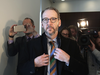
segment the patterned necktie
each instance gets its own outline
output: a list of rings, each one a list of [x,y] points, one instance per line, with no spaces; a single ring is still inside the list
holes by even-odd
[[[50,75],[57,75],[56,65],[56,61],[53,54],[54,54],[55,50],[54,42],[52,41],[50,41],[51,46],[50,59]]]

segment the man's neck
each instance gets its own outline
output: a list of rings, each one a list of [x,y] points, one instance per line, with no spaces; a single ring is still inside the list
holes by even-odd
[[[30,37],[34,34],[26,34],[26,36]]]
[[[57,31],[55,34],[51,35],[45,35],[52,40],[57,37],[58,33]]]

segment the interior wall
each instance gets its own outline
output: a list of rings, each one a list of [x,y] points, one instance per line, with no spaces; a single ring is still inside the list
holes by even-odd
[[[89,26],[87,27],[90,29],[99,30],[100,28],[100,12],[74,12],[70,13],[66,12],[68,13],[60,13],[60,17],[62,21],[62,26],[58,29],[60,30],[65,27],[68,27],[69,25],[73,25],[77,26],[77,23],[79,19],[86,18],[88,21]],[[91,15],[92,15],[92,16],[91,17]]]
[[[100,6],[99,8],[100,2],[100,0],[75,0],[71,1],[57,2],[55,0],[55,3],[50,4],[57,9],[58,9],[61,14],[62,14],[66,14],[67,15],[65,18],[65,15],[63,17],[62,19],[61,17],[62,23],[62,24],[60,28],[59,29],[59,30],[63,28],[65,23],[66,26],[71,25],[77,25],[77,20],[83,18],[87,18],[89,22],[89,27],[90,27],[92,23],[92,27],[96,27],[98,26],[95,26],[95,24],[99,25],[99,23],[95,20],[97,19],[92,17],[96,15],[95,14],[93,15],[91,14],[87,15],[89,14],[84,14],[86,15],[82,17],[82,13],[79,17],[79,14],[76,15],[76,13],[79,13],[86,12],[84,13],[89,12],[98,12],[99,14],[100,10]],[[93,26],[92,21],[96,21],[94,23],[94,26]],[[65,19],[66,17],[68,19]],[[75,13],[74,15],[72,14]],[[88,17],[90,16],[91,18]],[[60,16],[62,17],[62,15]]]
[[[42,0],[42,10],[44,10],[46,8],[51,6],[51,2],[48,0]]]
[[[35,29],[38,33],[39,31],[39,21],[40,13],[39,15],[40,9],[40,0],[0,0],[0,27],[1,25],[0,30],[0,75],[16,75],[17,58],[17,56],[11,57],[8,56],[7,51],[7,44],[9,29],[13,24],[22,24],[22,20],[23,22],[24,18],[29,17],[33,19],[35,23]]]
[[[41,9],[42,9],[41,12],[42,12],[42,10],[44,10],[46,8],[51,6],[51,3],[50,0],[42,0],[42,8]],[[45,31],[41,28],[42,34]],[[40,19],[42,19],[40,18]],[[41,27],[41,26],[40,27]]]
[[[73,1],[75,0],[72,1],[60,2],[51,3],[53,4],[51,5],[59,10],[59,12],[63,13],[64,12],[91,12],[100,11],[100,6],[99,8],[100,4],[100,0],[92,0],[94,1],[90,0],[85,1],[87,0],[79,0],[81,1],[77,0]]]

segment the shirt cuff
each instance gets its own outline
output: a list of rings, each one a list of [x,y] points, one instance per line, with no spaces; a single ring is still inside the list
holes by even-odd
[[[36,38],[40,36],[38,33],[36,36],[33,37]]]
[[[13,40],[8,40],[8,44],[10,44],[14,42]]]
[[[64,64],[68,66],[69,66],[69,62],[67,63]]]

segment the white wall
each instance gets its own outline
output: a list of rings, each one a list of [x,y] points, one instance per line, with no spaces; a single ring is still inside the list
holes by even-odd
[[[77,0],[73,1],[75,0],[72,1],[60,2],[51,3],[53,4],[51,5],[59,10],[59,12],[91,12],[100,11],[100,0],[93,0],[95,1],[90,0],[84,1],[86,0],[79,0],[81,1]]]
[[[0,0],[0,75],[15,75],[16,73],[17,60],[17,56],[13,57],[9,57],[7,53],[7,46],[8,32],[10,27],[14,24],[22,24],[22,22],[25,17],[29,17],[33,19],[35,23],[36,31],[40,32],[39,31],[39,20],[40,4],[40,0]]]
[[[48,0],[42,0],[41,11],[41,13],[43,9],[44,10],[46,8],[51,6],[51,2]],[[41,27],[40,25],[40,27],[43,34],[44,31]],[[40,17],[40,19],[41,19],[41,18]],[[41,22],[40,21],[40,23],[41,23]]]
[[[51,6],[51,2],[48,0],[42,0],[42,9],[44,10],[46,8]]]

